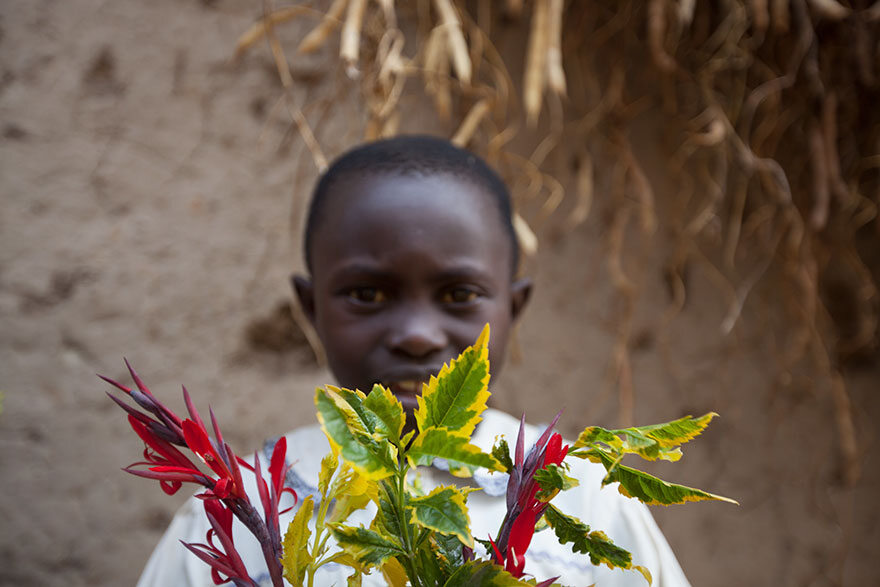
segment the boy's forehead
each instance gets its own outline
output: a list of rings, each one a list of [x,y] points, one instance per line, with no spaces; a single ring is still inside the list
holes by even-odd
[[[442,227],[446,232],[446,241],[476,244],[481,243],[495,254],[504,255],[509,249],[508,239],[502,227],[500,213],[492,195],[474,182],[449,173],[429,174],[408,174],[380,173],[341,178],[327,192],[323,219],[316,228],[315,248],[348,249],[369,248],[370,235],[377,237],[380,231],[387,240],[392,232],[402,246],[412,245],[427,229]],[[372,231],[365,236],[364,230]]]
[[[486,189],[468,178],[444,172],[427,174],[417,173],[391,173],[383,172],[374,174],[369,173],[341,179],[334,183],[326,195],[325,215],[331,225],[347,218],[356,220],[365,214],[377,215],[379,220],[392,226],[400,221],[400,217],[419,213],[428,218],[451,208],[463,212],[462,217],[478,217],[482,219],[485,229],[500,229],[499,213],[493,197]]]

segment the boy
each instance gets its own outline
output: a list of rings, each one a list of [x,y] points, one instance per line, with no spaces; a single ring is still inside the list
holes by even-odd
[[[340,157],[320,180],[313,195],[305,231],[305,257],[310,276],[293,277],[295,292],[325,347],[331,371],[341,386],[368,391],[377,382],[388,386],[411,413],[422,383],[476,340],[485,323],[491,323],[490,364],[493,382],[501,371],[509,332],[528,300],[531,282],[517,277],[518,249],[512,224],[510,197],[499,177],[479,158],[440,139],[428,137],[398,137],[361,146]],[[653,572],[655,587],[686,586],[688,582],[645,506],[621,496],[613,487],[599,491],[604,468],[580,461],[572,463],[572,475],[579,478],[582,486],[559,495],[553,503],[607,534],[618,544],[634,553],[634,561]],[[201,506],[192,500],[177,515],[150,560],[138,586],[145,587],[164,585],[211,586],[209,568],[181,547],[178,540],[201,542],[208,528]],[[536,533],[526,556],[526,571],[540,580],[559,575],[562,585],[645,586],[640,574],[591,566],[587,557],[559,544],[551,532]],[[314,492],[321,458],[330,449],[317,424],[288,434],[288,457],[297,461],[287,481],[301,496]],[[505,512],[505,476],[478,473],[466,482],[482,489],[468,498],[473,534],[481,539],[496,534]],[[496,435],[504,433],[512,441],[519,426],[516,418],[488,408],[472,442],[489,451]],[[236,544],[252,574],[262,565],[260,551],[243,529],[235,535]],[[425,467],[419,472],[426,487],[461,482],[435,467]],[[348,569],[327,564],[321,585],[344,584]],[[364,584],[382,585],[381,575],[375,572]],[[528,427],[526,445],[534,441],[539,431]],[[362,511],[363,518],[351,522],[369,524],[370,515]]]

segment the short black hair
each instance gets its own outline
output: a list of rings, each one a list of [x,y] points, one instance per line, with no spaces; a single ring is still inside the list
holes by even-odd
[[[304,255],[307,268],[312,272],[312,242],[314,233],[322,220],[326,201],[333,185],[342,180],[358,176],[393,175],[428,175],[449,174],[459,179],[471,182],[492,197],[498,211],[502,227],[510,241],[512,274],[516,273],[519,262],[519,248],[513,223],[511,198],[508,189],[495,171],[479,157],[473,153],[455,146],[446,139],[427,135],[404,135],[363,144],[348,151],[335,159],[316,184],[311,197],[304,233]]]

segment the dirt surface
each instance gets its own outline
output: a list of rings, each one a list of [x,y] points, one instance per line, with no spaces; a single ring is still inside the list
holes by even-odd
[[[0,584],[22,586],[131,586],[184,494],[169,498],[154,484],[126,475],[118,469],[138,459],[142,448],[94,373],[125,380],[123,356],[129,358],[158,395],[180,409],[179,384],[185,383],[201,407],[212,404],[232,446],[245,453],[269,437],[314,420],[311,397],[314,386],[330,381],[289,316],[289,274],[300,266],[297,239],[289,236],[317,170],[285,115],[272,112],[280,93],[274,66],[264,46],[231,63],[233,42],[260,14],[261,2],[209,1],[7,0],[0,7],[0,389],[4,393],[0,430]],[[782,302],[765,290],[744,312],[742,323],[727,337],[720,332],[726,310],[705,274],[696,272],[689,284],[690,301],[680,316],[663,330],[660,317],[668,301],[662,275],[665,245],[662,230],[650,252],[629,257],[626,266],[644,291],[633,322],[634,421],[647,423],[715,410],[723,415],[677,465],[657,467],[663,476],[737,498],[742,506],[707,503],[657,510],[655,514],[694,585],[876,585],[880,550],[876,432],[878,367],[868,364],[849,380],[862,457],[862,479],[854,490],[844,488],[839,478],[832,398],[822,380],[775,381],[774,313]],[[565,405],[561,428],[570,437],[584,424],[618,425],[619,400],[608,368],[616,332],[614,291],[609,282],[603,239],[605,228],[600,206],[584,226],[561,237],[548,228],[538,257],[527,264],[538,289],[518,334],[521,360],[510,363],[495,389],[495,406],[540,423]],[[358,141],[364,120],[353,85],[319,53],[292,64],[299,103],[316,105],[308,112],[322,145],[331,156]],[[647,126],[639,155],[655,161],[648,165],[662,193],[658,133]],[[408,121],[409,131],[444,131],[427,116]],[[294,24],[283,30],[288,45],[302,32]]]

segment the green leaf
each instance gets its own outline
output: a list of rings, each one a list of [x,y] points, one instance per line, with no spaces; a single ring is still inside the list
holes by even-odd
[[[391,440],[394,444],[399,444],[401,435],[405,422],[405,415],[401,404],[389,390],[382,386],[377,384],[363,402],[364,407],[369,410],[378,417],[379,423],[375,429],[380,435]]]
[[[421,547],[417,550],[414,565],[417,569],[419,580],[422,585],[430,586],[441,585],[448,575],[444,571],[441,560],[434,551],[430,543],[424,542]]]
[[[628,569],[632,568],[632,558],[630,553],[624,549],[617,546],[601,531],[595,531],[591,532],[588,526],[576,518],[565,514],[550,504],[543,515],[554,530],[558,539],[561,544],[571,543],[573,552],[588,554],[593,565],[605,564],[610,568],[617,568]]]
[[[611,431],[597,426],[590,426],[583,430],[574,444],[572,448],[591,447],[596,443],[602,443],[607,445],[611,448],[617,450],[623,450],[623,441]]]
[[[436,552],[445,564],[446,571],[450,574],[456,570],[461,565],[465,563],[463,552],[463,546],[460,540],[456,536],[438,533],[436,533],[431,537],[436,547]]]
[[[488,390],[489,374],[488,348],[489,328],[487,323],[475,344],[462,352],[458,357],[442,367],[440,372],[436,377],[432,376],[418,399],[418,408],[414,414],[420,432],[432,427],[449,429],[469,438],[480,419],[480,415],[486,408],[486,402],[490,394]]]
[[[399,543],[392,537],[361,527],[333,526],[331,531],[339,546],[343,548],[360,562],[366,565],[379,565],[390,557],[405,553],[403,549]]]
[[[378,505],[378,510],[373,522],[373,526],[382,530],[386,533],[393,536],[400,536],[402,532],[400,525],[400,521],[401,517],[395,496],[395,490],[387,480],[380,483]],[[408,501],[408,495],[404,495],[404,499]]]
[[[364,406],[365,394],[358,390],[351,390],[344,388],[338,388],[334,386],[327,386],[336,392],[351,408],[360,420],[361,426],[368,434],[372,435],[372,433],[381,423],[378,416]]]
[[[692,501],[717,500],[738,504],[734,500],[697,489],[664,481],[647,473],[619,464],[618,460],[604,450],[594,449],[586,452],[586,457],[593,461],[603,465],[608,473],[603,481],[603,485],[619,482],[618,492],[628,497],[634,497],[649,505],[663,505],[678,504]]]
[[[498,437],[493,447],[491,454],[504,467],[504,471],[508,473],[515,467],[511,458],[508,444],[503,437]]]
[[[458,568],[443,585],[443,587],[469,587],[475,585],[483,587],[498,587],[517,586],[527,584],[518,580],[499,566],[489,561],[475,560],[466,563]]]
[[[306,570],[309,564],[313,562],[308,550],[308,543],[311,535],[311,531],[308,525],[313,513],[314,507],[312,495],[308,495],[304,499],[293,519],[288,526],[283,542],[282,562],[284,578],[295,587],[302,587]]]
[[[539,483],[541,489],[536,495],[537,499],[546,502],[551,500],[559,491],[563,491],[579,485],[579,481],[565,474],[566,468],[552,463],[543,468],[536,471],[533,478]]]
[[[672,448],[690,441],[701,433],[718,413],[711,412],[695,419],[690,415],[674,421],[662,424],[639,427],[627,430],[634,430],[658,442],[661,448]]]
[[[466,438],[452,433],[446,429],[428,428],[421,432],[410,447],[406,454],[412,466],[424,466],[432,464],[435,458],[443,458],[449,463],[450,473],[456,476],[463,477],[472,475],[475,469],[481,467],[497,471],[503,470],[503,466],[492,456],[483,452],[476,446],[469,443]]]
[[[436,488],[428,495],[410,500],[412,511],[411,523],[415,524],[440,533],[454,535],[462,543],[473,549],[473,540],[469,531],[469,520],[466,502],[466,494],[457,488],[450,486]]]
[[[369,479],[378,480],[392,475],[396,467],[395,458],[391,453],[387,444],[379,444],[365,429],[363,419],[342,396],[337,388],[328,386],[316,391],[315,402],[318,409],[317,416],[323,430],[335,452],[340,452],[345,460],[360,473]]]
[[[701,433],[717,413],[708,413],[696,419],[690,415],[671,422],[661,424],[615,430],[608,430],[598,427],[588,427],[583,431],[574,445],[575,449],[584,448],[588,451],[593,448],[601,448],[603,444],[612,452],[618,455],[630,453],[637,454],[647,460],[662,459],[675,462],[681,458],[681,451],[678,446],[692,439]]]

